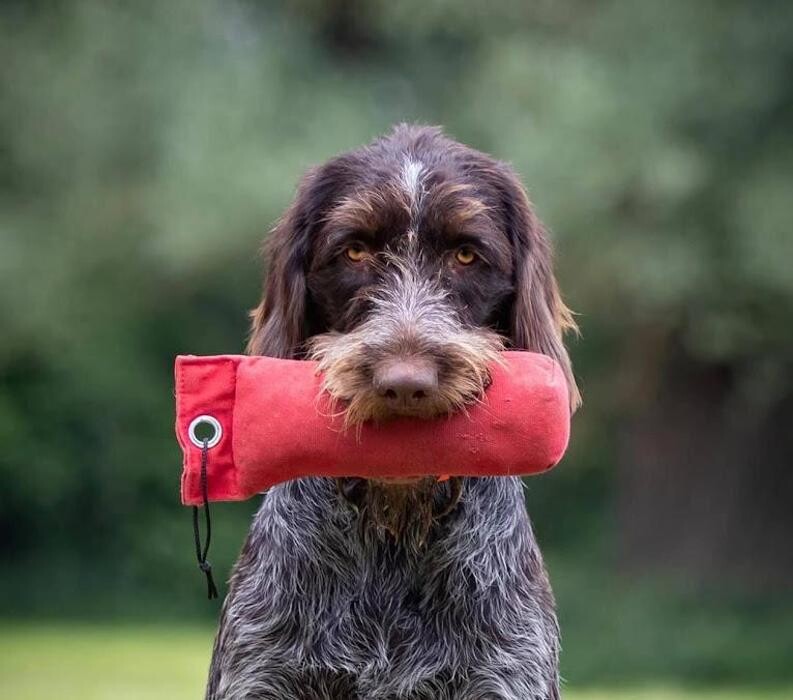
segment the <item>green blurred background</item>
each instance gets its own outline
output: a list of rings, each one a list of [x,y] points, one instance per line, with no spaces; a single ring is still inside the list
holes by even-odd
[[[584,333],[571,349],[586,403],[575,419],[572,447],[561,469],[529,481],[527,499],[558,596],[564,639],[563,672],[571,699],[793,698],[793,3],[667,0],[606,2],[296,1],[38,2],[0,4],[0,695],[9,698],[189,698],[201,694],[218,604],[208,602],[193,556],[189,512],[178,504],[179,453],[173,436],[172,361],[176,353],[212,354],[242,351],[249,309],[260,294],[260,240],[289,201],[302,170],[408,120],[443,125],[452,136],[515,164],[556,241],[560,283]],[[236,557],[256,502],[216,506],[213,562],[222,579]]]

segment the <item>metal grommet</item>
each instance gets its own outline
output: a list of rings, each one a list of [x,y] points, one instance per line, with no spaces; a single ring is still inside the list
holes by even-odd
[[[204,414],[197,417],[190,422],[188,429],[188,436],[190,440],[196,447],[204,448],[204,440],[199,438],[196,434],[196,430],[199,426],[206,425],[211,426],[214,432],[206,441],[207,448],[211,448],[217,445],[221,439],[223,431],[220,423],[214,416]]]

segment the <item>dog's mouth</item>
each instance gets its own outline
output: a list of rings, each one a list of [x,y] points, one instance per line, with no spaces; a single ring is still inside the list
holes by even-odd
[[[401,486],[415,484],[423,478],[422,476],[408,476],[392,477],[384,476],[382,477],[373,478],[369,481],[379,482],[386,486]]]
[[[489,365],[499,361],[499,351],[502,347],[501,339],[494,333],[484,330],[459,330],[459,336],[449,343],[413,343],[406,349],[404,343],[396,343],[396,351],[374,345],[362,332],[322,334],[311,341],[311,358],[318,361],[318,368],[323,376],[323,387],[338,405],[347,427],[359,426],[368,421],[382,422],[405,417],[432,419],[459,411],[481,399],[490,381]]]

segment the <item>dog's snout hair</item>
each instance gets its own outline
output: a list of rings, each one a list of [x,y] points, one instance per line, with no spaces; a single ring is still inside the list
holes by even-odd
[[[234,571],[215,643],[207,695],[212,700],[244,698],[324,700],[559,700],[558,633],[553,597],[526,510],[521,482],[518,478],[426,477],[412,481],[306,478],[278,485],[266,494]],[[254,311],[248,353],[317,360],[327,390],[351,427],[407,414],[423,419],[461,410],[481,397],[489,381],[488,369],[506,347],[552,355],[566,372],[572,411],[580,400],[562,335],[576,326],[560,295],[553,273],[550,241],[514,171],[507,165],[445,137],[438,128],[402,126],[367,146],[332,159],[304,176],[293,202],[267,240],[268,271],[262,301]],[[416,465],[428,474],[434,465]]]
[[[362,292],[367,311],[362,322],[349,332],[336,331],[317,335],[309,341],[310,357],[319,361],[319,368],[323,375],[323,385],[331,396],[345,403],[344,415],[347,425],[358,425],[369,420],[381,421],[400,413],[428,418],[460,410],[481,396],[489,379],[488,366],[499,359],[498,351],[503,347],[502,338],[492,330],[465,326],[441,283],[439,273],[419,255],[409,249],[401,254],[386,254],[378,263],[381,273],[381,283]],[[437,387],[416,404],[395,412],[392,404],[379,392],[375,381],[378,369],[386,363],[417,358],[431,364],[437,373]]]

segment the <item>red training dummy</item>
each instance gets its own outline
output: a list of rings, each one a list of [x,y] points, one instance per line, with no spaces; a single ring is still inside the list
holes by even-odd
[[[527,475],[551,469],[562,457],[568,444],[570,422],[568,393],[562,368],[551,358],[531,352],[504,352],[504,364],[491,367],[492,381],[482,402],[469,406],[467,411],[431,420],[404,418],[344,430],[343,418],[322,389],[314,362],[245,356],[179,356],[176,360],[176,433],[184,455],[181,496],[185,506],[203,503],[201,484],[202,442],[191,438],[191,424],[216,421],[221,433],[209,442],[206,479],[209,501],[244,500],[280,482],[307,476],[405,477],[431,474],[472,475]]]

